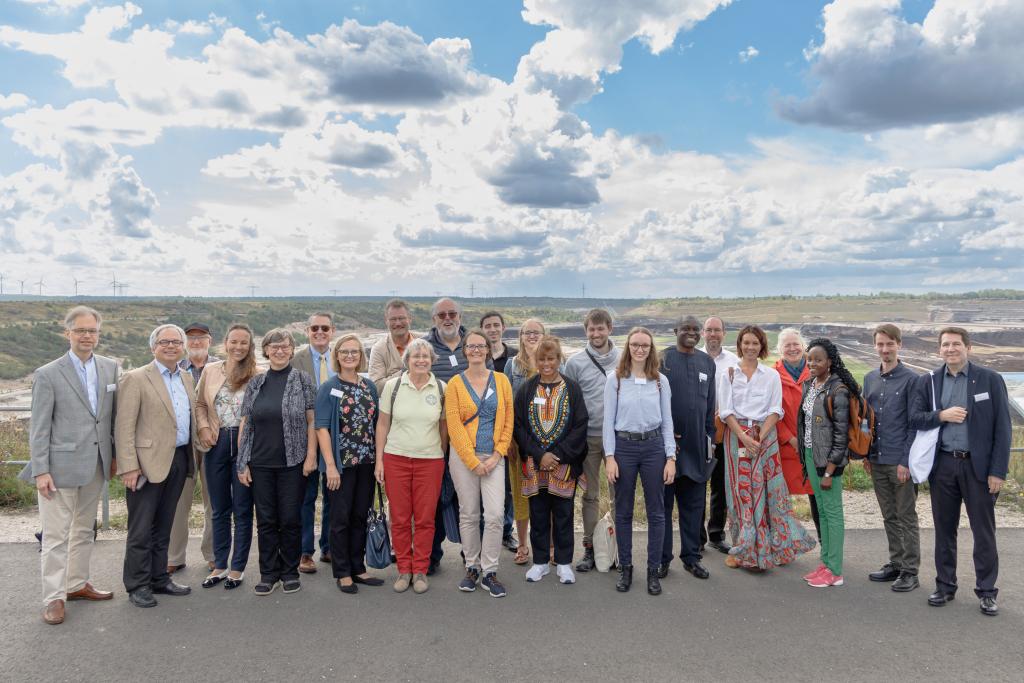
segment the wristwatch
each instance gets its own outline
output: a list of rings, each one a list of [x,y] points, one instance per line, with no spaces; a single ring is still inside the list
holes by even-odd
[[[828,472],[825,472],[823,476],[823,478],[831,478],[832,476],[832,474]]]

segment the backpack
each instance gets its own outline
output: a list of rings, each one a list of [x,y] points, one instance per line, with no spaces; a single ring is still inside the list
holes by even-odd
[[[849,405],[849,418],[847,447],[851,458],[860,459],[867,457],[874,438],[876,423],[875,412],[867,402],[863,395],[855,398],[851,395]],[[833,396],[831,392],[826,396],[825,404],[826,412],[831,421],[833,417]]]
[[[611,510],[597,521],[593,532],[592,545],[594,553],[596,571],[603,573],[607,572],[618,563],[618,550]]]

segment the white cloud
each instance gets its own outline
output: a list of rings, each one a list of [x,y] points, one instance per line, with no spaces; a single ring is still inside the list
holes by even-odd
[[[759,56],[760,52],[756,47],[751,45],[737,53],[741,63],[745,63],[750,61]]]
[[[12,93],[9,95],[0,95],[0,111],[6,110],[21,109],[27,107],[31,102],[31,100],[28,96],[21,93]]]
[[[899,15],[901,0],[836,0],[824,8],[823,41],[807,51],[812,73],[818,82],[812,95],[805,100],[787,99],[778,104],[779,113],[792,121],[859,130],[873,130],[933,123],[953,123],[1014,111],[1024,106],[1024,72],[1019,65],[1024,62],[1024,4],[1016,0],[937,0],[921,24],[909,22]]]

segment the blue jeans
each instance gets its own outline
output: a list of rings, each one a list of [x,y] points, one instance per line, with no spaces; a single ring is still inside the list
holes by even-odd
[[[321,530],[319,545],[321,554],[329,554],[330,518],[330,499],[327,493],[326,473],[315,471],[306,477],[306,486],[301,515],[302,526],[301,541],[301,554],[306,555],[312,555],[314,551],[315,504],[319,492],[322,491]]]
[[[617,437],[614,455],[619,471],[619,477],[615,487],[615,531],[618,541],[619,565],[632,565],[632,524],[637,476],[641,480],[645,501],[648,525],[647,569],[656,569],[661,560],[665,526],[664,503],[665,486],[663,480],[666,459],[663,442],[659,436],[643,441],[632,441]]]
[[[241,572],[245,569],[251,548],[253,517],[253,500],[251,490],[239,481],[236,469],[238,428],[223,428],[219,431],[217,443],[203,458],[203,466],[213,514],[211,518],[214,550],[214,563],[217,568],[226,568],[230,559],[230,569]]]

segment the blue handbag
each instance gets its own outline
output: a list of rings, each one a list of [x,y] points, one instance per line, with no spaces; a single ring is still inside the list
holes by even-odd
[[[366,565],[371,568],[378,569],[385,569],[391,565],[392,549],[384,506],[381,486],[376,484],[376,494],[378,507],[374,507],[372,501],[367,518]]]

